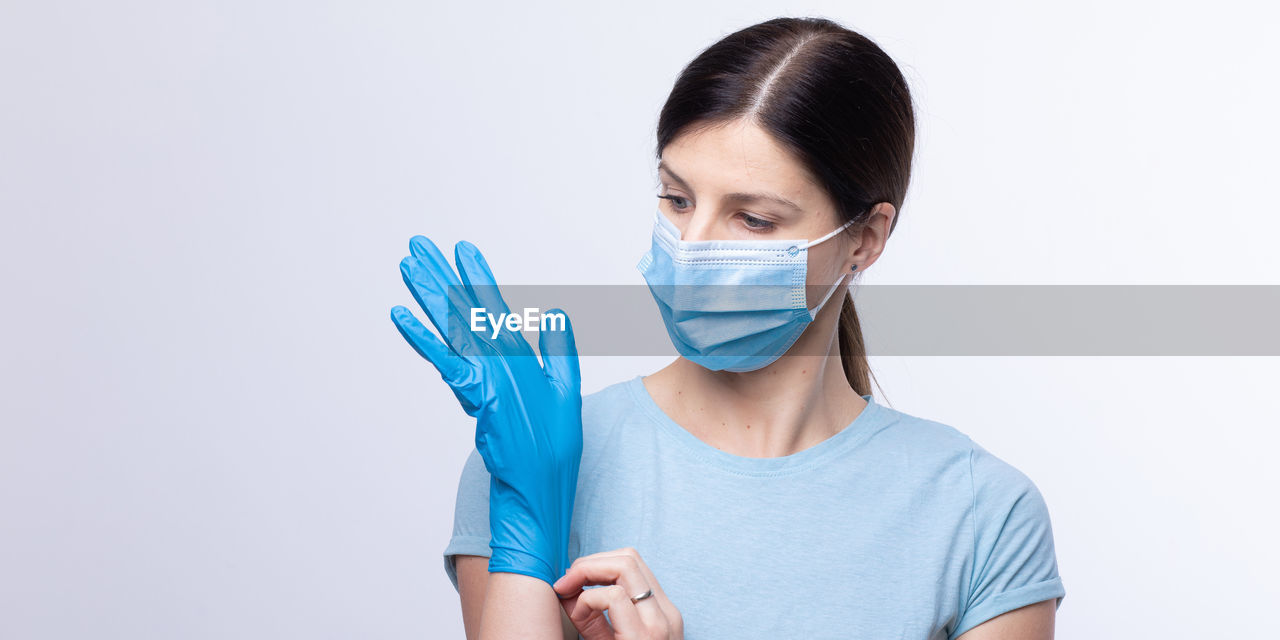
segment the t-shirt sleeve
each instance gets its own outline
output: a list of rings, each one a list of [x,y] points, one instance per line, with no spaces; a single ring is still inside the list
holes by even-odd
[[[974,542],[973,563],[963,608],[958,622],[947,638],[954,639],[974,627],[1003,613],[1056,597],[1055,608],[1060,607],[1066,591],[1058,572],[1051,524],[1047,506],[1037,487],[1025,474],[974,443],[970,453],[973,505],[972,509]]]
[[[490,475],[479,452],[473,448],[463,467],[457,491],[452,535],[443,553],[446,573],[457,591],[458,584],[455,561],[455,555],[490,556],[489,503]]]

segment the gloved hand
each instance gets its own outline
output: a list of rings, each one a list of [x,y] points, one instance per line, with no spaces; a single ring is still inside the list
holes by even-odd
[[[566,314],[562,331],[542,331],[539,338],[542,366],[521,333],[502,329],[495,338],[491,327],[471,332],[472,307],[484,307],[487,314],[509,313],[487,264],[477,248],[464,240],[454,247],[458,276],[431,240],[419,235],[410,240],[411,255],[400,262],[403,279],[445,342],[435,336],[403,306],[392,307],[391,316],[399,331],[418,353],[434,365],[468,414],[477,418],[475,444],[491,476],[490,490],[491,572],[508,572],[534,576],[552,584],[568,569],[568,540],[582,448],[580,375],[576,347]]]

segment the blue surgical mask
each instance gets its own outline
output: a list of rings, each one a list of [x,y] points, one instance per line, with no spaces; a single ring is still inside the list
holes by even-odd
[[[808,309],[806,291],[807,249],[831,238],[849,226],[853,221],[812,242],[793,240],[729,240],[681,241],[679,231],[660,210],[655,221],[651,248],[637,265],[644,277],[657,304],[673,344],[682,356],[708,369],[741,372],[761,369],[783,356],[843,282],[846,274],[833,284],[816,307]]]

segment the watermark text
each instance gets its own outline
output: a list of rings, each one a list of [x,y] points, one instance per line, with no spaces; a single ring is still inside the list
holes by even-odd
[[[471,331],[477,333],[486,333],[492,328],[491,338],[496,339],[503,328],[511,332],[528,331],[564,331],[566,327],[566,317],[564,313],[545,313],[534,307],[525,307],[520,314],[515,312],[492,314],[482,307],[472,307],[471,311],[470,324]]]

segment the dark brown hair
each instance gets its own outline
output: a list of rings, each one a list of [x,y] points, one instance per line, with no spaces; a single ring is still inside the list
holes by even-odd
[[[708,47],[682,70],[660,114],[657,130],[657,155],[681,133],[749,116],[801,161],[836,204],[841,222],[854,220],[853,231],[866,221],[875,204],[888,201],[896,210],[890,233],[898,222],[909,183],[915,135],[914,109],[906,81],[894,61],[871,40],[832,21],[812,18],[777,18],[739,30]],[[845,376],[858,394],[869,395],[872,377],[856,310],[851,297],[846,292],[839,318],[839,345]]]

